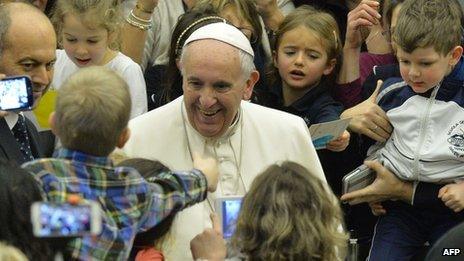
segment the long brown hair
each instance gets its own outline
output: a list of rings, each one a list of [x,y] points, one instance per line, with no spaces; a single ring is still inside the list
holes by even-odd
[[[293,162],[283,162],[285,163],[272,165],[254,180],[249,191],[243,200],[241,209],[232,243],[235,248],[246,255],[251,260],[322,260],[329,261],[343,259],[346,251],[347,236],[340,226],[343,222],[339,201],[330,190],[326,184],[303,167]]]

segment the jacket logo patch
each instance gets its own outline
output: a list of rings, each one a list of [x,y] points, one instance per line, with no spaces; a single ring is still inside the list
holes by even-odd
[[[448,135],[448,139],[447,140],[450,145],[449,148],[452,153],[458,158],[460,158],[464,157],[464,120],[462,120],[455,124],[451,127],[447,134]]]

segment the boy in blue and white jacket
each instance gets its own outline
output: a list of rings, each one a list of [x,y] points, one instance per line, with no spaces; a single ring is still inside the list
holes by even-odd
[[[392,78],[386,81],[380,89],[377,101],[386,113],[394,129],[388,141],[384,144],[377,144],[371,147],[370,154],[375,153],[379,161],[399,178],[416,183],[420,181],[439,184],[448,184],[457,183],[464,179],[464,62],[462,56],[461,40],[462,36],[461,21],[462,15],[459,4],[456,0],[408,0],[403,4],[392,39],[396,46],[396,54],[400,64],[401,78]],[[446,213],[437,213],[429,209],[416,207],[399,201],[382,202],[387,214],[380,217],[375,229],[369,260],[408,260],[422,249],[425,242],[433,243],[450,228],[464,220],[464,214],[450,211]]]

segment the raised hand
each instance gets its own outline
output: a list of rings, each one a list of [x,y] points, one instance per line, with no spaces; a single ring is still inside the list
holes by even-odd
[[[346,110],[342,113],[341,118],[352,118],[352,119],[348,127],[351,131],[361,134],[365,135],[377,141],[381,142],[385,142],[389,138],[392,131],[393,130],[391,124],[390,124],[385,112],[376,104],[376,99],[380,88],[382,84],[382,80],[379,80],[376,88],[373,94],[367,99],[363,102],[351,108]]]
[[[204,230],[201,234],[196,235],[190,242],[190,246],[192,254],[194,260],[206,260],[215,261],[224,260],[226,256],[226,245],[225,241],[222,236],[222,231],[221,224],[217,215],[212,213],[210,217],[212,222],[212,228],[208,228]]]
[[[209,192],[213,192],[216,190],[218,181],[219,172],[217,162],[214,158],[207,158],[199,156],[199,154],[195,153],[193,155],[193,162],[194,168],[195,168],[203,172],[207,180],[208,186],[208,190]]]
[[[367,33],[368,32],[368,28],[375,25],[380,24],[379,20],[381,16],[378,12],[379,5],[378,1],[368,0],[362,0],[358,6],[348,13],[347,20],[347,28],[344,48],[351,48],[355,49],[360,48],[364,39],[362,33],[363,27]]]

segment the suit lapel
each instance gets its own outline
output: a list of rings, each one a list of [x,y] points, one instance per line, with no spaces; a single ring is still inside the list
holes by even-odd
[[[20,164],[24,163],[24,159],[17,142],[7,124],[4,118],[0,118],[0,145],[6,158],[10,160],[14,161]]]

